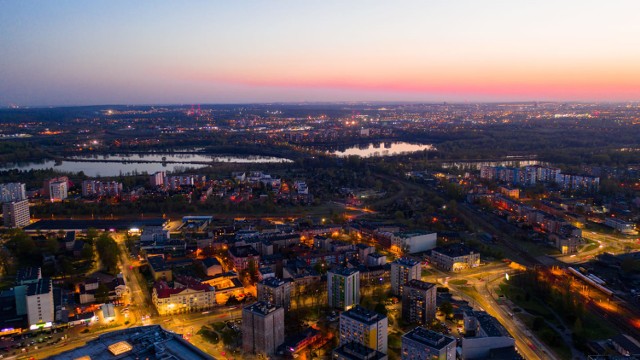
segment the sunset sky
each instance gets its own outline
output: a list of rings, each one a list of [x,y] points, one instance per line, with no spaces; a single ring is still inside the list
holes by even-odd
[[[152,104],[300,101],[483,101],[556,100],[640,101],[640,0],[602,1],[522,1],[462,0],[378,1],[374,0],[308,1],[299,0],[241,1],[18,1],[0,1],[0,106],[15,105]]]

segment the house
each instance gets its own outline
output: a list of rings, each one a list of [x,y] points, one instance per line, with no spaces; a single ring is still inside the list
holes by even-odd
[[[260,261],[260,255],[252,246],[248,245],[240,246],[233,247],[229,249],[229,254],[230,258],[234,265],[235,270],[240,273],[247,269],[250,263],[254,263],[256,270]]]
[[[223,272],[223,270],[222,266],[220,262],[217,258],[213,257],[207,257],[201,261],[207,275],[208,276],[214,276]]]

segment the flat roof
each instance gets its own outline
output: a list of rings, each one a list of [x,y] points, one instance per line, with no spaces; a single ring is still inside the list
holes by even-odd
[[[49,357],[53,360],[74,360],[82,358],[96,360],[134,360],[138,359],[161,360],[213,360],[215,359],[183,339],[181,335],[166,331],[159,325],[151,325],[128,328],[123,330],[112,331],[101,335],[97,338],[88,342],[83,346]],[[112,351],[121,352],[117,355]]]
[[[162,226],[168,221],[161,218],[151,218],[149,219],[123,219],[111,220],[107,219],[93,220],[75,220],[71,219],[63,220],[40,220],[23,228],[26,231],[49,230],[80,230],[84,231],[90,228],[94,228],[100,230],[108,230],[112,229],[119,230],[128,230],[132,228],[142,228],[148,226]]]
[[[258,315],[265,316],[281,308],[274,305],[270,303],[262,301],[258,301],[258,302],[244,308],[243,311],[248,311]]]
[[[380,321],[386,318],[386,316],[371,310],[369,310],[357,304],[355,307],[343,313],[339,316],[349,318],[368,325],[371,325]]]
[[[386,359],[387,355],[379,351],[370,348],[357,342],[354,341],[345,343],[334,349],[334,353],[338,353],[341,357],[354,360],[371,360]]]
[[[428,290],[436,286],[434,283],[430,283],[421,280],[413,279],[407,283],[406,287],[415,288],[423,290]]]
[[[432,249],[432,252],[436,252],[445,255],[449,257],[457,257],[469,255],[475,253],[472,249],[467,246],[463,244],[452,244],[452,245],[441,247],[439,247]]]
[[[27,296],[31,296],[45,294],[51,292],[51,280],[48,278],[42,278],[37,281],[38,282],[32,283],[27,285],[27,289],[26,294]]]
[[[432,348],[440,350],[448,345],[453,342],[455,342],[455,338],[421,327],[416,327],[411,331],[402,336],[403,339],[409,339]]]
[[[276,288],[284,285],[290,281],[286,280],[285,280],[275,277],[264,278],[260,283],[261,284],[272,288]]]
[[[335,269],[329,270],[329,273],[335,274],[343,276],[349,276],[359,272],[358,271],[358,270],[354,268],[353,268],[340,267]]]
[[[407,266],[411,267],[415,266],[419,264],[419,262],[413,259],[402,257],[404,258],[399,258],[394,261],[393,263],[398,264],[402,266]]]

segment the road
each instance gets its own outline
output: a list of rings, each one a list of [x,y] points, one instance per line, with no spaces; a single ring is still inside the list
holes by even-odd
[[[490,291],[489,284],[497,282],[500,279],[504,278],[505,273],[514,271],[509,266],[503,263],[495,263],[458,273],[448,273],[435,269],[429,269],[436,274],[422,278],[424,281],[435,282],[439,279],[449,278],[448,286],[452,293],[461,298],[465,299],[477,309],[480,308],[496,318],[500,322],[514,338],[518,350],[526,359],[541,360],[558,358],[551,350],[531,333],[525,325],[521,323],[518,319],[511,316],[497,301],[494,297],[495,293]],[[451,280],[465,280],[468,282],[464,286],[452,285]],[[466,293],[464,287],[468,287],[477,291],[476,295]]]

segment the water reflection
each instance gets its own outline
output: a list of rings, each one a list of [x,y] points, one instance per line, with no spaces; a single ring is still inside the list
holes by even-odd
[[[76,157],[76,159],[89,159],[98,161],[80,161],[66,160],[57,162],[52,160],[14,164],[3,166],[0,170],[18,169],[23,170],[35,170],[52,169],[62,172],[76,173],[82,171],[88,176],[92,177],[101,176],[114,176],[132,174],[153,173],[157,171],[177,172],[182,171],[186,168],[201,168],[209,165],[214,162],[243,163],[274,163],[291,162],[291,160],[276,157],[252,155],[237,155],[221,156],[193,154],[159,154],[117,154]]]

